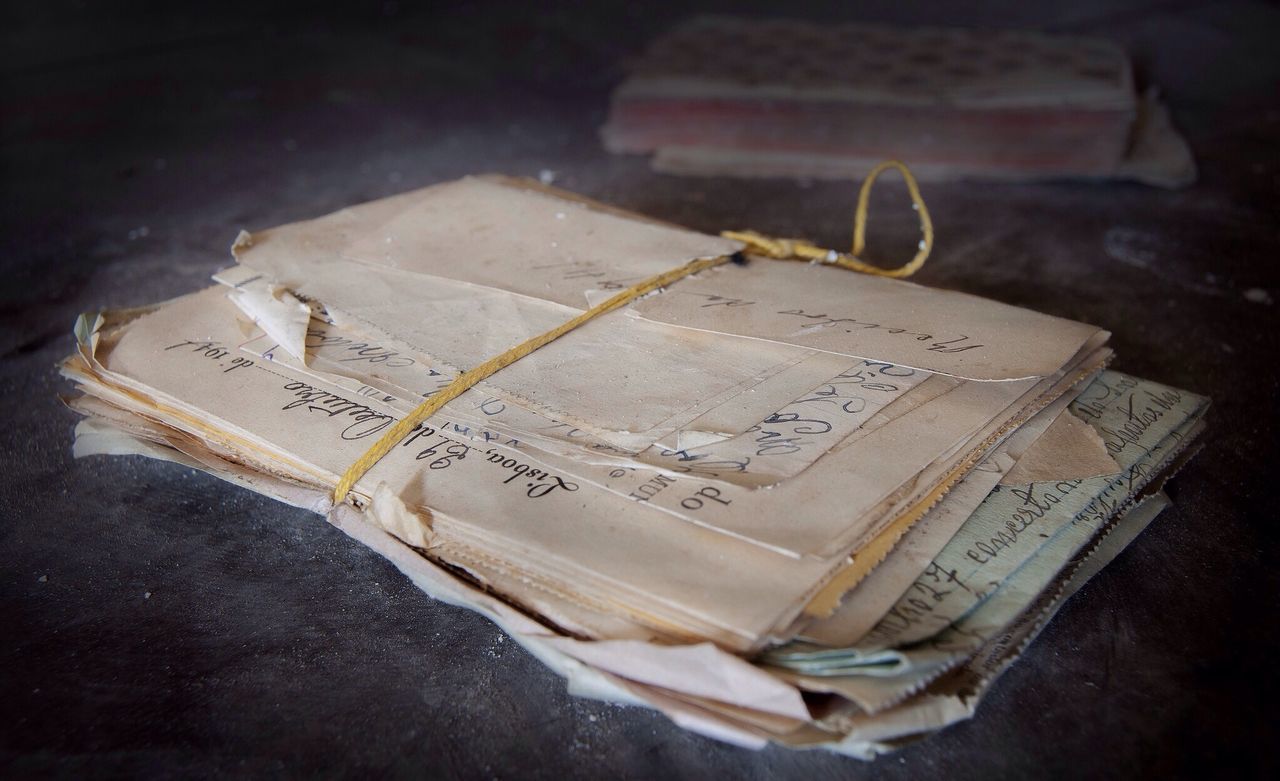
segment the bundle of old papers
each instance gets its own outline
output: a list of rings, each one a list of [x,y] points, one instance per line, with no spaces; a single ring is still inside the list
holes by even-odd
[[[317,513],[386,556],[430,595],[484,612],[585,695],[648,704],[690,729],[741,744],[822,747],[866,758],[971,715],[982,692],[1070,594],[1168,504],[1160,489],[1199,430],[1205,398],[1104,369],[1111,355],[1104,330],[973,297],[830,267],[755,258],[706,270],[594,320],[492,375],[412,430],[335,505],[333,487],[379,435],[466,369],[562,323],[617,290],[694,259],[735,255],[743,244],[658,223],[524,181],[479,177],[436,186],[236,239],[233,264],[209,288],[148,308],[87,314],[76,326],[78,349],[61,367],[78,386],[76,455],[137,453],[179,462]]]

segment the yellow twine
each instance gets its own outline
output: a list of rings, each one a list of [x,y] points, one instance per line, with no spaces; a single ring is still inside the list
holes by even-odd
[[[433,395],[387,431],[365,454],[348,468],[339,481],[334,492],[334,504],[343,501],[357,480],[424,420],[470,388],[505,367],[602,314],[615,310],[648,293],[668,285],[686,276],[731,261],[731,255],[712,258],[695,260],[675,269],[656,275],[617,294],[555,328],[520,344],[459,375],[446,387]]]
[[[740,241],[747,245],[748,252],[773,259],[818,262],[872,275],[896,278],[908,278],[922,267],[931,251],[934,238],[932,222],[914,177],[906,165],[897,160],[887,160],[874,167],[864,180],[859,195],[854,218],[852,253],[842,253],[815,245],[802,239],[783,239],[766,236],[753,231],[723,231],[720,236]],[[918,213],[922,235],[917,252],[911,261],[898,268],[888,269],[866,263],[860,257],[865,248],[865,233],[870,192],[879,175],[890,168],[895,168],[901,172],[914,206]]]
[[[915,179],[903,162],[884,161],[871,170],[862,185],[855,213],[853,250],[849,255],[813,245],[805,240],[772,238],[752,231],[722,231],[723,237],[743,242],[748,252],[772,259],[815,261],[862,273],[898,278],[910,277],[923,265],[933,246],[933,227]],[[735,256],[727,255],[714,258],[698,259],[652,277],[624,290],[557,327],[524,342],[459,375],[445,388],[434,394],[384,433],[361,457],[349,466],[337,483],[333,495],[335,505],[344,501],[357,481],[421,423],[463,393],[500,370],[598,316],[622,307],[642,296],[665,287],[685,277],[730,261]],[[892,166],[901,172],[920,219],[923,237],[915,257],[900,268],[886,269],[868,264],[859,259],[865,244],[865,228],[870,191],[877,177]]]

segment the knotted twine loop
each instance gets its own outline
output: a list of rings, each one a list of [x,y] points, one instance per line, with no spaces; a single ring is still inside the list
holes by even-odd
[[[863,181],[855,212],[852,254],[847,254],[820,247],[803,240],[774,238],[752,231],[724,231],[720,236],[744,243],[748,253],[773,259],[810,261],[873,275],[898,278],[910,277],[923,265],[933,246],[933,227],[915,179],[905,164],[891,159],[876,165]],[[674,269],[658,274],[624,290],[557,327],[530,339],[460,374],[447,386],[434,394],[390,428],[358,459],[350,465],[340,478],[333,492],[334,505],[344,502],[357,481],[425,420],[481,381],[594,318],[622,307],[647,294],[661,289],[698,272],[733,261],[742,261],[741,253],[712,258],[696,259]],[[910,262],[896,269],[886,269],[866,263],[859,258],[864,248],[869,195],[878,176],[892,166],[901,172],[920,220],[923,237],[916,255]]]
[[[852,253],[843,253],[815,245],[803,239],[786,239],[771,237],[752,231],[723,231],[721,237],[740,241],[747,245],[748,252],[773,259],[805,261],[836,266],[861,273],[894,278],[905,278],[914,274],[923,266],[931,251],[934,238],[933,225],[915,178],[906,165],[896,160],[887,160],[874,167],[863,181],[855,210]],[[919,218],[922,236],[913,259],[901,267],[888,269],[867,263],[860,259],[865,247],[865,235],[870,193],[879,175],[890,168],[895,168],[901,173]]]

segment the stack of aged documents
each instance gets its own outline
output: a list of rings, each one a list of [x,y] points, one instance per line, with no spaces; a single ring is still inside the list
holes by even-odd
[[[1194,394],[1108,370],[1107,331],[958,293],[812,264],[754,258],[701,272],[597,319],[517,361],[461,395],[397,443],[336,507],[331,495],[340,477],[387,428],[466,370],[564,322],[618,290],[691,260],[738,254],[736,241],[679,229],[522,180],[473,177],[354,207],[311,221],[239,236],[234,260],[209,288],[152,307],[85,315],[76,326],[78,349],[61,367],[78,387],[76,455],[138,453],[179,462],[317,513],[389,558],[428,594],[484,612],[584,694],[654,706],[688,729],[750,746],[770,742],[871,756],[973,714],[980,695],[1073,590],[1114,555],[1167,504],[1160,486],[1187,455],[1207,402]]]

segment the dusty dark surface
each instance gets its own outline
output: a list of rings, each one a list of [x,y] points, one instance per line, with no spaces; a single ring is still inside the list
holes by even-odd
[[[682,732],[654,713],[571,699],[559,680],[479,617],[426,599],[388,564],[316,518],[175,466],[133,457],[71,461],[72,415],[59,406],[54,362],[71,348],[69,328],[78,311],[151,302],[203,286],[241,227],[259,228],[481,170],[533,176],[548,168],[561,186],[702,230],[742,226],[844,244],[853,186],[665,178],[650,173],[641,159],[607,157],[594,135],[623,58],[688,7],[564,8],[534,16],[518,5],[424,12],[385,6],[308,18],[241,2],[203,19],[136,2],[111,13],[55,3],[5,11],[0,252],[4,273],[0,342],[0,626],[0,772],[10,775],[328,774],[367,771],[453,776],[957,777],[1266,775],[1276,764],[1277,513],[1273,502],[1277,397],[1277,195],[1280,189],[1279,11],[1254,3],[1076,3],[1056,11],[1010,1],[968,16],[909,2],[861,5],[863,19],[1036,26],[1113,35],[1131,47],[1143,77],[1160,82],[1200,160],[1202,181],[1180,193],[1122,184],[934,185],[925,190],[940,235],[936,255],[919,279],[1103,325],[1114,332],[1118,368],[1214,397],[1205,450],[1171,487],[1177,505],[1071,602],[1032,649],[994,688],[975,719],[872,765],[822,754],[739,750]],[[884,251],[912,240],[910,220],[886,217],[878,224]]]

